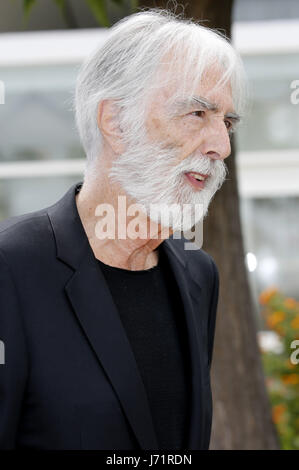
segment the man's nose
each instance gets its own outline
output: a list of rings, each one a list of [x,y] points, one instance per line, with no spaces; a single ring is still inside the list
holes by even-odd
[[[206,155],[215,160],[219,160],[219,159],[223,160],[228,157],[231,153],[231,147],[230,138],[227,127],[226,127],[224,122],[219,125],[212,128],[208,134],[206,134],[204,143],[202,141],[201,151]]]

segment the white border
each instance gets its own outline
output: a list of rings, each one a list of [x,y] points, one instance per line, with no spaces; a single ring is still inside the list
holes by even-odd
[[[28,32],[6,33],[0,33],[0,66],[48,65],[61,64],[80,64],[88,54],[103,42],[107,36],[107,29],[103,28],[92,28],[90,29],[41,31]]]
[[[272,21],[238,22],[233,23],[232,28],[232,35],[233,43],[242,55],[278,54],[297,53],[299,52],[299,20],[274,20]]]
[[[299,196],[299,149],[297,150],[280,150],[245,152],[238,152],[236,160],[239,192],[242,197],[252,198],[261,197]]]
[[[66,30],[2,33],[0,35],[0,66],[16,66],[46,64],[56,64],[81,63],[88,54],[106,39],[108,32],[108,28],[91,28],[89,29]],[[299,52],[299,20],[294,20],[277,21],[237,22],[233,23],[232,30],[233,43],[242,55],[278,53],[290,53]]]
[[[0,179],[30,178],[45,177],[50,177],[62,175],[78,175],[83,174],[85,162],[85,159],[65,159],[67,160],[37,161],[29,161],[0,163]]]

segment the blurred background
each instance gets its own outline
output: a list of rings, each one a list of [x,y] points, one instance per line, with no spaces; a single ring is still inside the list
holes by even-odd
[[[285,372],[279,360],[286,361],[287,356],[282,353],[286,331],[291,331],[291,321],[298,318],[299,216],[299,106],[291,103],[292,82],[299,79],[299,2],[295,0],[235,0],[233,7],[232,38],[244,61],[250,84],[250,110],[236,136],[236,159],[246,266],[259,334],[259,343],[264,359],[273,407],[273,418],[283,436],[282,447],[299,449],[298,365],[293,374]],[[0,106],[0,220],[42,208],[57,201],[73,183],[81,181],[85,157],[75,128],[72,101],[76,77],[79,66],[89,52],[105,38],[107,29],[99,27],[98,19],[83,1],[71,1],[72,9],[63,16],[53,0],[42,0],[35,2],[28,15],[24,15],[24,4],[20,1],[2,0],[0,8],[0,79],[4,86],[4,102]],[[109,14],[113,22],[130,12],[131,4],[109,3]],[[294,316],[288,317],[289,308]],[[294,378],[282,379],[286,375]]]

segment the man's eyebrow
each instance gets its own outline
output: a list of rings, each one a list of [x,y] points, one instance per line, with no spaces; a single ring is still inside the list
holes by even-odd
[[[226,113],[224,117],[234,121],[237,122],[239,122],[241,120],[241,116],[238,114],[233,112],[230,112]]]
[[[201,104],[201,105],[205,108],[212,111],[218,111],[219,108],[218,108],[217,104],[209,102],[209,101],[202,97],[197,96],[193,96],[190,101],[190,104],[193,104],[193,102]]]
[[[219,106],[216,104],[211,102],[204,98],[200,96],[194,96],[192,97],[183,99],[176,102],[174,104],[175,109],[181,111],[195,106],[199,104],[206,109],[211,111],[215,111],[215,112],[219,111]],[[240,121],[241,117],[240,115],[234,112],[227,112],[224,117],[232,120],[236,122]]]

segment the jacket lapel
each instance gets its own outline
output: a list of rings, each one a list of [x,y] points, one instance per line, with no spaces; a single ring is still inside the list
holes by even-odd
[[[154,449],[158,446],[148,402],[144,386],[137,367],[136,361],[117,310],[103,275],[91,255],[87,255],[76,272],[65,287],[68,296],[79,321],[97,357],[104,369],[116,393],[142,449]]]
[[[57,257],[71,268],[71,275],[65,286],[65,291],[89,343],[112,385],[142,450],[158,449],[158,444],[146,392],[137,365],[135,358],[109,289],[90,246],[78,213],[75,198],[75,194],[80,190],[81,182],[71,187],[64,197],[48,209],[48,214],[55,236],[57,251]],[[201,375],[202,371],[201,346],[189,291],[190,283],[195,283],[199,300],[201,288],[197,280],[189,279],[187,265],[181,242],[170,239],[164,241],[160,246],[165,252],[178,285],[182,300],[186,317],[192,373],[191,419],[188,440],[188,449],[200,449],[203,437],[203,406],[201,388]]]
[[[193,304],[190,295],[192,285],[195,292],[196,290],[197,307],[201,308],[202,290],[199,277],[190,277],[188,265],[184,251],[184,239],[180,240],[174,240],[170,239],[164,241],[161,246],[164,250],[167,256],[179,289],[184,309],[184,313],[186,320],[189,349],[189,356],[191,359],[191,411],[188,440],[187,441],[188,449],[193,450],[197,450],[202,448],[204,436],[204,415],[203,410],[204,404],[202,392],[202,373],[203,369],[202,354],[202,343],[198,333],[198,322],[196,322],[195,314]]]

